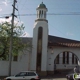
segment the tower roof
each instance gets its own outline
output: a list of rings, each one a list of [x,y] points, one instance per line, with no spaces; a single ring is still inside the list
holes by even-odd
[[[38,4],[38,8],[46,8],[46,5],[42,2],[39,6]]]

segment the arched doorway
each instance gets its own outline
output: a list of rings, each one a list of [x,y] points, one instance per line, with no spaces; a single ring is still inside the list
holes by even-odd
[[[68,51],[64,51],[60,53],[56,56],[56,57],[54,61],[54,72],[57,73],[62,73],[60,72],[65,73],[66,73],[70,71],[71,69],[72,71],[75,66],[78,66],[78,62],[79,60],[77,56],[72,52]]]

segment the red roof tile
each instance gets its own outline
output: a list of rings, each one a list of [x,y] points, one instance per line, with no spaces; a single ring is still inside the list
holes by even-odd
[[[68,47],[80,47],[80,41],[68,39],[59,37],[48,35],[48,45],[49,47],[53,46],[57,46]]]

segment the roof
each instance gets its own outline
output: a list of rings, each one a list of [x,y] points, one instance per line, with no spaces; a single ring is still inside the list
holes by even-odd
[[[40,5],[39,4],[37,9],[42,8],[46,8],[46,5],[42,2]]]
[[[48,47],[58,46],[63,47],[80,47],[80,41],[74,40],[69,39],[55,36],[49,35],[48,36]],[[28,43],[26,42],[30,43],[31,46],[32,44],[32,38],[30,37],[19,37],[21,38],[23,43]]]
[[[59,37],[48,35],[48,45],[49,47],[56,46],[69,47],[80,47],[80,41],[68,39]]]
[[[20,37],[20,39],[21,39],[23,43],[30,43],[31,46],[32,44],[32,38],[30,37]]]

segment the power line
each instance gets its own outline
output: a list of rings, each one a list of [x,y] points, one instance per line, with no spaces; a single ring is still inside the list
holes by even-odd
[[[80,15],[80,12],[74,12],[72,13],[47,13],[48,16],[52,15],[50,16],[57,15]],[[18,10],[18,15],[15,16],[36,16],[38,14],[20,14]],[[11,14],[0,14],[1,15],[2,15],[0,18],[4,18],[8,15],[9,16],[11,16]],[[5,15],[5,16],[4,17],[4,15]]]
[[[77,12],[73,12],[75,13],[48,13],[48,15],[80,15],[80,11],[79,13]]]
[[[19,16],[19,8],[17,3],[18,14]],[[20,22],[21,22],[20,15],[19,18]]]
[[[12,3],[13,2],[9,2],[7,3],[8,5]],[[0,5],[4,5],[4,3],[0,3]]]
[[[4,16],[0,17],[1,18],[6,18],[7,19],[11,16]]]
[[[80,15],[80,13],[49,13],[46,15]],[[38,14],[36,14],[19,14],[16,16],[34,16]]]
[[[54,27],[55,31],[56,30],[65,36],[66,36],[63,32],[58,29],[59,28]],[[54,25],[52,25],[49,23],[52,27]]]
[[[23,5],[21,9],[22,11],[23,9],[26,5],[25,5],[27,0],[25,0]]]
[[[1,18],[5,18],[7,16],[2,16],[4,17],[0,17]]]

